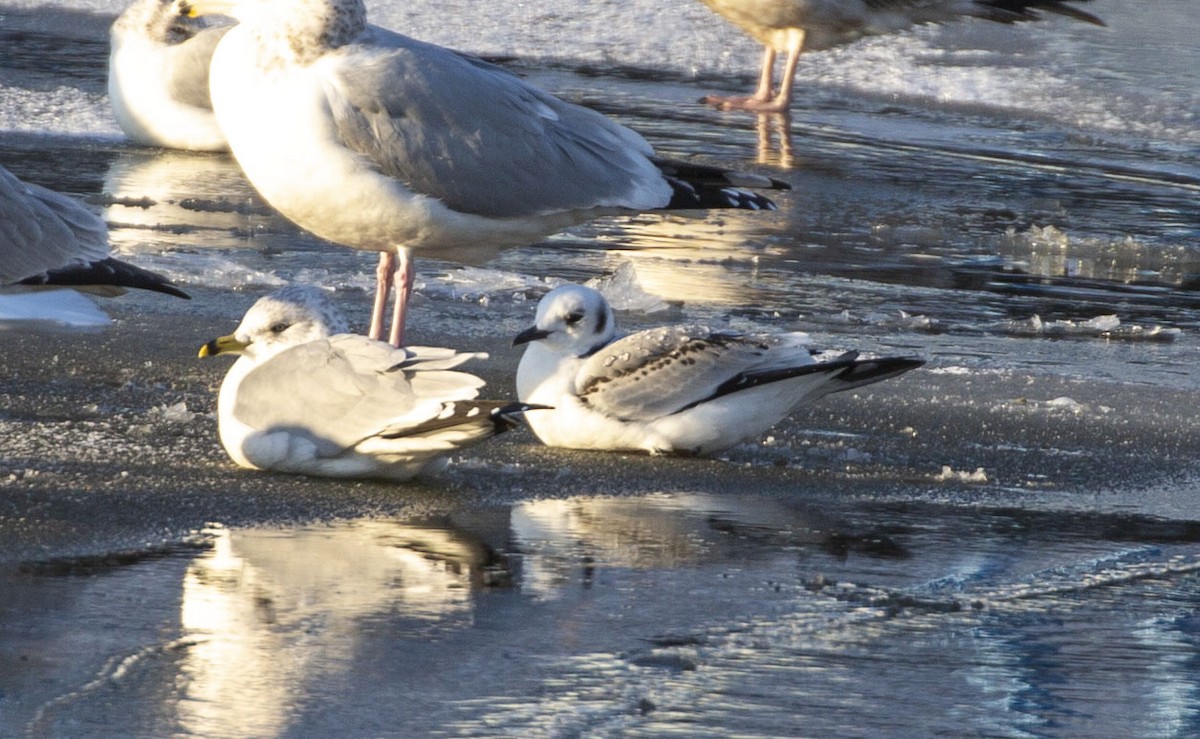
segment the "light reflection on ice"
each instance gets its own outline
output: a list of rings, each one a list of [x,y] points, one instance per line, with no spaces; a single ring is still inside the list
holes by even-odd
[[[34,615],[0,606],[11,634],[37,633],[39,654],[88,647],[69,659],[34,660],[0,680],[36,689],[37,705],[5,704],[34,717],[24,726],[50,733],[107,717],[143,736],[182,731],[206,736],[306,734],[351,725],[363,733],[528,735],[539,730],[678,733],[701,722],[716,734],[825,734],[851,721],[868,729],[1007,732],[1021,726],[1062,720],[1061,726],[1093,728],[1114,719],[1133,736],[1149,725],[1169,726],[1188,710],[1188,663],[1175,658],[1195,644],[1187,616],[1200,561],[1196,544],[1178,537],[1180,522],[954,507],[926,510],[883,505],[851,506],[730,494],[663,494],[549,499],[416,520],[362,520],[299,528],[210,530],[210,548],[187,558],[141,558],[78,578],[48,564],[14,580],[29,605],[39,582],[58,596]],[[85,672],[62,688],[64,670],[78,663]]]

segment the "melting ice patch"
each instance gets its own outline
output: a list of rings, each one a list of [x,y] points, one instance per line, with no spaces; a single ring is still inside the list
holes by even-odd
[[[1124,325],[1115,314],[1104,315],[1080,321],[1065,319],[1046,322],[1036,314],[1028,319],[1008,322],[1003,325],[1002,329],[1004,333],[1014,336],[1065,338],[1090,338],[1095,337],[1113,340],[1130,341],[1174,341],[1182,332],[1177,328],[1168,328],[1157,325],[1147,326],[1132,324]]]
[[[631,261],[624,261],[612,274],[589,281],[587,284],[603,294],[614,310],[637,311],[649,314],[668,310],[671,306],[660,298],[644,289],[638,275],[636,266]]]

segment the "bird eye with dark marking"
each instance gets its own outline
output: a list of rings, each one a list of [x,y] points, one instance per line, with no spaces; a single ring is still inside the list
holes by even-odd
[[[269,331],[273,334],[277,335],[282,333],[288,329],[290,325],[284,322],[278,322],[269,327]]]
[[[568,325],[574,325],[579,323],[584,317],[584,312],[572,312],[566,316],[565,320]]]

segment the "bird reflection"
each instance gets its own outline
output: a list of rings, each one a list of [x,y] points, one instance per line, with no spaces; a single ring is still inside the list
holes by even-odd
[[[240,246],[242,235],[281,221],[258,197],[245,180],[234,160],[227,155],[152,149],[129,149],[114,159],[105,177],[104,188],[107,198],[104,216],[111,226],[113,244],[126,251],[145,249],[147,245],[175,248],[203,248]]]
[[[189,564],[182,585],[181,620],[183,650],[179,665],[177,720],[184,733],[214,736],[278,734],[312,693],[333,682],[364,680],[359,663],[384,632],[388,642],[438,640],[482,622],[510,623],[502,619],[529,616],[509,598],[484,599],[482,593],[513,593],[532,603],[570,603],[590,588],[600,570],[673,570],[780,556],[789,561],[799,552],[822,553],[836,531],[846,528],[822,513],[748,497],[683,494],[639,497],[586,497],[529,501],[507,508],[478,509],[421,521],[365,520],[319,527],[211,531],[213,548]]]
[[[707,304],[742,305],[753,301],[760,257],[781,257],[785,249],[776,245],[778,237],[766,232],[762,220],[774,220],[778,214],[764,214],[758,223],[736,216],[693,218],[674,216],[619,219],[597,226],[596,240],[609,247],[604,258],[606,272],[613,272],[624,263],[632,264],[641,288],[667,302],[688,303],[700,300]]]
[[[181,617],[183,629],[196,639],[180,669],[187,681],[185,699],[179,703],[180,725],[202,736],[269,735],[287,725],[288,712],[313,685],[351,670],[357,632],[365,618],[387,616],[394,629],[420,633],[440,621],[468,614],[472,589],[498,580],[481,572],[495,564],[486,545],[463,532],[437,525],[416,525],[382,521],[365,521],[347,525],[281,531],[261,530],[216,530],[212,552],[193,561],[184,578]]]
[[[756,162],[761,165],[777,167],[783,169],[795,169],[795,162],[791,128],[791,114],[785,113],[756,113],[756,127],[758,156]],[[778,155],[773,152],[772,138],[778,139]]]

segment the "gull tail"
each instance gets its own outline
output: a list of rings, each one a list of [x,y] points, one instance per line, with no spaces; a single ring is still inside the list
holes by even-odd
[[[671,201],[663,208],[669,210],[729,208],[755,210],[776,210],[776,205],[768,197],[743,188],[783,190],[791,189],[789,184],[781,180],[757,174],[732,171],[705,165],[654,158],[653,162],[660,170],[673,189]]]
[[[95,262],[73,265],[57,269],[23,280],[21,284],[36,286],[58,286],[79,288],[100,287],[135,288],[158,292],[189,300],[189,295],[176,287],[166,278],[156,273],[111,257]]]

